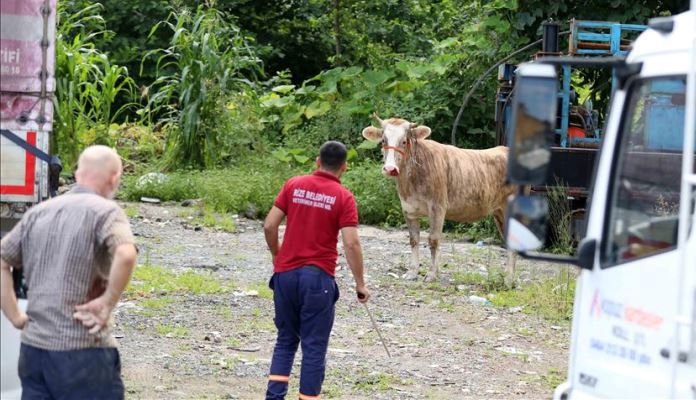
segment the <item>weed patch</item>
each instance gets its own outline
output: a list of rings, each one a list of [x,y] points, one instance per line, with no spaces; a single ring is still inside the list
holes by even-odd
[[[555,322],[569,321],[572,317],[572,308],[575,286],[575,280],[570,277],[563,277],[559,275],[559,278],[553,278],[538,282],[534,282],[515,289],[494,292],[488,296],[491,302],[495,305],[501,307],[509,307],[524,306],[523,311],[529,314],[536,315],[550,321]]]
[[[236,231],[236,225],[233,219],[230,215],[219,215],[207,212],[204,212],[203,216],[199,218],[194,219],[193,222],[200,225],[211,228],[219,229],[225,232],[232,233]]]
[[[158,324],[155,329],[158,334],[162,336],[170,336],[178,338],[182,338],[188,336],[189,332],[188,328],[182,327],[163,324]]]
[[[139,216],[139,212],[138,211],[135,207],[130,206],[125,208],[123,210],[127,217],[131,219],[136,218]]]
[[[266,283],[259,283],[251,285],[247,288],[250,290],[254,290],[258,292],[258,297],[262,299],[271,300],[273,299],[273,292],[268,286]]]
[[[457,271],[453,274],[454,286],[461,285],[465,285],[472,286],[475,291],[485,292],[485,293],[508,290],[508,288],[505,282],[505,274],[501,269],[489,268],[487,274],[483,274],[475,272]]]
[[[218,278],[214,277],[209,273],[204,273],[188,270],[181,273],[176,273],[172,271],[161,267],[145,265],[140,266],[135,269],[131,283],[126,291],[126,295],[130,298],[145,295],[152,293],[159,294],[188,293],[197,295],[225,293],[231,290],[232,286],[228,283],[221,283]]]
[[[125,178],[121,196],[128,201],[137,201],[142,197],[154,197],[164,201],[179,201],[187,199],[200,198],[207,209],[220,213],[240,213],[254,210],[258,213],[264,213],[271,208],[274,200],[284,181],[290,177],[307,171],[290,167],[274,159],[248,159],[228,168],[202,171],[178,171],[168,174],[166,179],[138,183],[138,177],[132,176]],[[230,226],[229,222],[224,219],[217,224]],[[213,224],[211,217],[207,217],[208,224]],[[201,217],[206,219],[206,212]]]
[[[540,377],[541,381],[550,389],[554,389],[562,383],[566,378],[565,374],[558,370],[554,368],[550,368],[545,374]]]
[[[139,302],[139,305],[145,309],[152,310],[161,310],[165,308],[174,302],[174,299],[167,297],[163,297],[161,298],[146,298]]]
[[[574,240],[572,234],[572,212],[567,185],[556,177],[556,185],[552,187],[547,187],[547,192],[549,208],[549,220],[553,222],[549,224],[551,242],[548,247],[548,251],[558,254],[571,255],[574,251]]]
[[[354,388],[359,391],[370,393],[376,391],[386,391],[395,385],[401,383],[399,379],[395,376],[387,373],[380,372],[378,373],[371,373],[365,376],[360,376],[354,384]]]

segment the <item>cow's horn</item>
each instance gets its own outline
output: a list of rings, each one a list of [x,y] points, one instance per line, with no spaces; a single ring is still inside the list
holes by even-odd
[[[413,137],[414,136],[413,132],[413,128],[414,129],[420,125],[417,123],[410,123],[409,126],[408,133],[409,137]]]
[[[384,127],[384,121],[378,117],[377,113],[375,111],[372,115],[372,117],[375,121],[379,123],[381,127]]]

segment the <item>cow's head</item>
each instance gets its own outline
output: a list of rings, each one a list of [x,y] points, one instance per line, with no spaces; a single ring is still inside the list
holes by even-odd
[[[373,118],[379,123],[380,128],[369,126],[365,128],[362,132],[363,137],[374,142],[381,142],[384,159],[384,165],[382,171],[383,175],[397,177],[406,160],[412,156],[413,147],[416,140],[425,138],[429,136],[432,130],[429,127],[420,125],[398,118],[391,118],[386,120],[382,120],[374,113]]]

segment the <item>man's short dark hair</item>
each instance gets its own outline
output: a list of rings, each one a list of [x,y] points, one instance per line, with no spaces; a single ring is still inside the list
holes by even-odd
[[[337,141],[326,141],[320,148],[320,161],[323,168],[332,171],[336,171],[346,162],[347,154],[346,146],[342,143]]]

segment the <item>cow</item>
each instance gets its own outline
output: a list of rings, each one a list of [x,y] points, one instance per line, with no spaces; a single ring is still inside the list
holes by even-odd
[[[381,142],[384,159],[382,174],[395,179],[404,217],[409,230],[410,244],[412,250],[410,267],[403,278],[414,279],[418,276],[419,263],[420,217],[428,217],[430,226],[429,245],[431,253],[431,265],[425,280],[429,282],[437,279],[439,248],[444,221],[473,222],[492,214],[502,238],[508,197],[517,189],[506,183],[508,148],[503,146],[482,150],[463,149],[426,139],[432,133],[429,127],[398,118],[381,120],[375,113],[373,117],[381,127],[367,126],[362,132],[363,137],[374,142]],[[509,270],[514,262],[511,255],[508,265]]]

